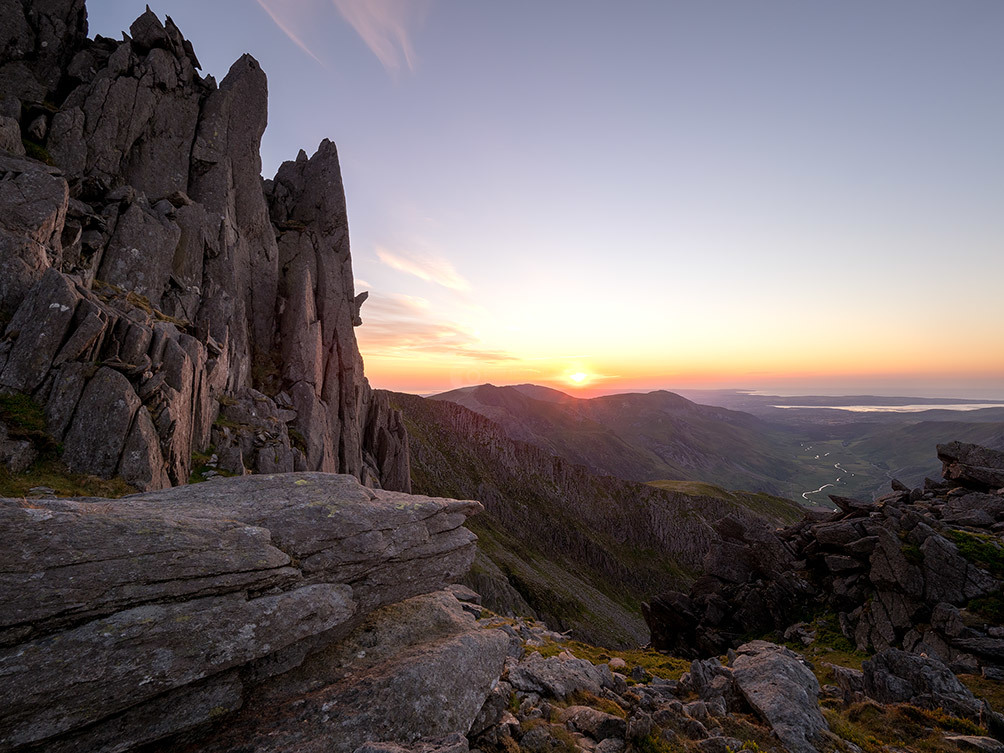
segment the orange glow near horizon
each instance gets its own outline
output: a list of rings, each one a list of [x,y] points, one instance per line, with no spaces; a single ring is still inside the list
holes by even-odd
[[[587,397],[618,392],[666,389],[744,389],[823,394],[916,394],[920,391],[933,396],[951,396],[979,395],[992,399],[1004,399],[1004,363],[981,362],[919,369],[917,364],[877,364],[873,369],[832,363],[830,368],[812,368],[793,359],[774,368],[763,362],[752,364],[716,364],[697,362],[687,367],[666,358],[631,362],[594,359],[590,372],[562,360],[526,359],[513,358],[501,361],[478,361],[474,359],[427,355],[411,358],[366,355],[364,350],[365,372],[373,387],[420,394],[431,394],[484,383],[500,385],[532,383]]]
[[[1001,340],[994,318],[979,318],[960,327],[956,320],[921,309],[916,323],[905,319],[901,309],[886,312],[889,316],[836,308],[820,308],[808,316],[794,315],[774,300],[752,307],[708,308],[693,300],[673,317],[646,298],[627,320],[615,310],[584,306],[570,290],[567,300],[549,301],[542,292],[515,306],[509,298],[495,305],[488,297],[476,304],[467,299],[454,306],[416,297],[374,294],[362,310],[363,325],[356,330],[368,379],[375,387],[420,394],[431,394],[484,383],[503,385],[534,383],[583,396],[655,389],[729,389],[813,391],[817,394],[923,394],[945,397],[972,395],[1004,400],[1004,347],[992,347]]]

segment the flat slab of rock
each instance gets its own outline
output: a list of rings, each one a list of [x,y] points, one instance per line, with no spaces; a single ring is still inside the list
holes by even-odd
[[[608,665],[595,665],[585,660],[567,656],[543,657],[539,654],[534,654],[509,671],[509,681],[518,690],[541,693],[562,700],[577,692],[587,692],[599,695],[603,688],[614,688],[613,676]]]
[[[740,646],[733,664],[733,677],[738,688],[752,708],[769,724],[784,747],[791,753],[818,753],[817,742],[829,728],[818,706],[819,685],[814,675],[795,653],[782,646],[758,640]]]
[[[272,687],[277,696],[294,681],[285,675],[348,634],[372,609],[443,588],[462,574],[473,560],[475,535],[460,526],[480,504],[370,490],[350,476],[308,473],[225,479],[114,500],[0,500],[0,526],[8,536],[0,552],[0,644],[0,750],[33,746],[50,751],[125,751],[192,728],[238,709],[250,692]],[[440,642],[387,662],[403,662],[394,678],[361,675],[354,686],[369,699],[381,698],[388,716],[391,701],[419,681],[425,682],[431,703],[451,708],[450,724],[423,735],[451,733],[461,721],[470,724],[499,673],[509,644],[504,632],[470,631],[473,621],[452,595],[441,595],[452,604],[422,621],[399,610],[397,619],[382,627],[380,645],[401,646],[402,631],[441,638]],[[351,706],[354,695],[338,695],[337,704]]]
[[[190,753],[221,753],[234,750],[279,751],[295,750],[299,753],[351,753],[368,741],[382,741],[379,750],[390,750],[387,744],[409,747],[424,738],[440,738],[467,733],[498,678],[514,639],[501,630],[481,629],[450,593],[439,592],[413,598],[375,611],[345,640],[316,656],[248,702],[227,730],[186,750]],[[178,749],[167,745],[163,753]]]
[[[981,489],[995,489],[1004,488],[1004,452],[972,444],[955,441],[937,446],[938,457],[943,463],[943,478]]]

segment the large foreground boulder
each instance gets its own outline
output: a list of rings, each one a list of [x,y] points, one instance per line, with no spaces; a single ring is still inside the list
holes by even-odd
[[[314,656],[311,660],[276,680],[252,698],[221,732],[190,747],[191,753],[223,753],[234,750],[277,751],[295,750],[304,753],[351,753],[365,742],[380,741],[410,744],[424,738],[467,732],[501,673],[506,656],[518,642],[504,631],[481,629],[450,592],[436,592],[374,611],[349,637]],[[166,753],[177,749],[170,744],[158,749]]]
[[[763,641],[753,641],[740,647],[733,663],[733,678],[738,688],[749,704],[771,727],[774,733],[789,753],[818,753],[825,734],[829,729],[818,705],[819,684],[812,672],[795,653],[781,646]]]
[[[0,698],[5,711],[0,724],[0,751],[126,751],[186,732],[200,736],[224,723],[238,709],[266,697],[270,707],[351,674],[353,682],[329,692],[330,703],[368,713],[389,709],[405,693],[442,686],[435,702],[453,710],[443,723],[401,730],[381,727],[382,739],[401,740],[450,733],[470,724],[501,669],[509,639],[500,632],[474,631],[454,597],[445,594],[376,622],[351,648],[333,648],[376,609],[445,587],[465,572],[473,558],[475,536],[461,526],[480,504],[367,489],[351,476],[307,473],[225,479],[115,500],[0,500],[0,527],[8,536],[0,556]],[[375,642],[389,671],[350,667],[367,637],[380,634]],[[346,739],[335,722],[317,725],[312,732],[331,751],[332,739]],[[453,685],[444,681],[451,666],[463,668]],[[327,651],[319,665],[311,658]]]

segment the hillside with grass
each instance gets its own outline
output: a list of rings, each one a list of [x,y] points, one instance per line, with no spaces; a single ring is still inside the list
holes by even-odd
[[[608,645],[638,645],[647,642],[647,632],[640,616],[640,602],[667,588],[688,584],[701,573],[703,559],[717,535],[710,524],[730,513],[745,520],[766,520],[777,526],[799,518],[803,510],[791,501],[760,494],[730,493],[715,488],[664,489],[597,474],[532,444],[512,440],[505,429],[484,416],[450,402],[391,393],[391,404],[402,411],[409,436],[413,490],[417,493],[481,501],[486,509],[467,524],[479,535],[479,553],[467,582],[497,611],[538,617],[557,630],[568,630],[581,639]]]
[[[598,473],[643,482],[667,478],[709,482],[726,487],[748,489],[789,496],[800,487],[794,480],[801,468],[793,457],[798,444],[793,435],[746,413],[699,405],[670,392],[630,393],[583,399],[534,385],[507,387],[482,385],[455,390],[432,397],[462,405],[499,423],[512,439],[529,442]]]

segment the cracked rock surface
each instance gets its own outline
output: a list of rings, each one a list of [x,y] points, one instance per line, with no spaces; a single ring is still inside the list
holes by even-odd
[[[336,146],[325,139],[315,154],[284,163],[273,181],[262,182],[259,147],[267,122],[267,76],[253,57],[244,54],[221,81],[202,75],[194,50],[173,21],[146,10],[119,41],[103,37],[88,39],[84,0],[3,1],[0,59],[0,388],[29,394],[52,418],[49,429],[73,470],[108,478],[118,475],[143,492],[187,483],[201,455],[224,460],[205,473],[321,471],[352,474],[371,487],[409,491],[407,436],[399,413],[367,383],[354,332],[365,295],[354,291],[344,195]],[[22,139],[33,147],[48,163],[26,157]]]
[[[442,724],[422,727],[444,735],[470,725],[500,672],[510,638],[500,631],[478,631],[451,593],[442,592],[410,607],[407,599],[440,590],[464,573],[473,559],[475,538],[462,523],[481,506],[476,502],[429,498],[366,488],[348,475],[306,473],[237,477],[113,500],[0,500],[0,525],[10,536],[0,560],[0,701],[6,710],[0,723],[0,750],[95,751],[126,750],[185,732],[200,736],[209,720],[220,725],[238,708],[267,697],[269,707],[323,691],[323,703],[359,704],[359,717],[421,688],[440,687],[430,704],[450,709]],[[443,671],[461,665],[467,668],[453,690],[443,689]],[[352,665],[350,685],[336,685],[347,676],[342,666]],[[330,742],[331,730],[316,729],[312,734]],[[406,733],[380,727],[387,740]],[[366,664],[352,658],[374,647]],[[347,644],[338,643],[355,629],[363,631]],[[373,610],[390,609],[383,620]]]

